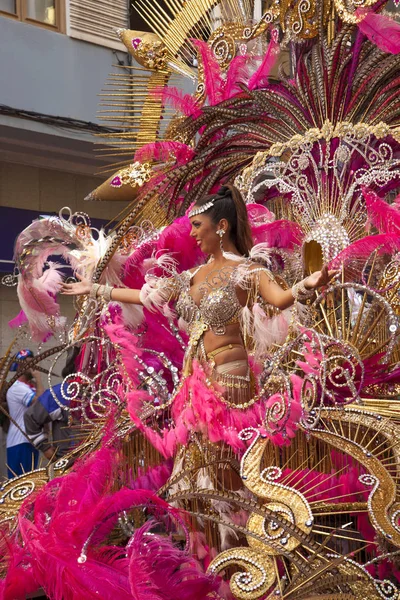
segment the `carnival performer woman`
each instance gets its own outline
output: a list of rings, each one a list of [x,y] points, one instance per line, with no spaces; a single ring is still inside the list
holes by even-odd
[[[140,304],[151,310],[161,310],[172,301],[179,316],[179,325],[187,329],[189,339],[183,365],[181,382],[173,400],[172,415],[175,423],[174,432],[164,430],[162,438],[152,440],[165,455],[173,455],[177,444],[185,444],[193,431],[201,432],[212,442],[225,442],[237,451],[241,446],[238,434],[243,427],[260,425],[265,410],[262,405],[266,400],[258,386],[249,363],[249,353],[260,357],[276,338],[276,322],[280,335],[288,330],[281,326],[285,318],[281,313],[298,301],[310,298],[318,287],[325,285],[335,273],[324,268],[307,277],[289,289],[283,289],[265,265],[269,252],[264,244],[253,245],[247,209],[239,191],[232,184],[221,188],[218,193],[203,197],[189,211],[191,234],[203,253],[209,257],[206,263],[181,273],[172,268],[168,277],[156,277],[148,274],[142,290],[116,288],[92,283],[84,279],[77,283],[63,283],[62,293],[66,295],[88,295],[122,303]]]

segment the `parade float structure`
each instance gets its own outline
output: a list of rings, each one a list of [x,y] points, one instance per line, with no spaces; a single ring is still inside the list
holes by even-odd
[[[37,343],[54,334],[55,346],[35,356],[35,367],[51,355],[56,372],[71,347],[79,347],[79,373],[64,380],[77,442],[70,454],[57,462],[4,483],[0,492],[3,568],[2,597],[17,599],[41,586],[49,598],[208,598],[313,600],[398,598],[400,539],[400,432],[398,398],[400,394],[399,288],[400,284],[400,79],[399,75],[400,27],[382,0],[267,2],[261,15],[251,1],[169,0],[164,6],[141,0],[134,4],[153,32],[117,31],[137,64],[117,66],[101,99],[101,117],[116,130],[108,135],[108,153],[114,158],[105,182],[88,198],[97,201],[127,200],[127,207],[112,231],[94,231],[86,214],[65,214],[33,222],[16,240],[16,278],[22,311],[15,323],[21,336],[26,327]],[[219,444],[191,445],[184,469],[171,471],[181,452],[171,441],[172,453],[156,441],[175,435],[170,408],[181,386],[180,373],[186,341],[172,312],[157,315],[139,307],[128,308],[84,297],[77,301],[75,322],[65,323],[55,297],[61,281],[60,269],[48,259],[60,254],[77,273],[114,286],[141,287],[149,270],[165,274],[171,253],[181,271],[199,263],[203,258],[190,239],[186,211],[193,202],[226,182],[235,183],[246,200],[255,243],[269,243],[270,270],[288,286],[327,263],[341,275],[302,310],[294,310],[286,342],[274,345],[263,357],[254,404],[262,400],[265,409],[257,427],[244,427],[238,434],[238,450],[234,458]],[[0,364],[3,395],[12,383],[5,380],[15,352],[12,346]],[[192,84],[192,94],[181,91]]]

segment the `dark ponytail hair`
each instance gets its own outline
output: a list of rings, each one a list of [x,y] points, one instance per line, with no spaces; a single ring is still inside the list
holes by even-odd
[[[213,206],[205,212],[211,219],[216,226],[222,218],[228,221],[230,229],[230,238],[241,255],[248,256],[253,245],[253,241],[248,216],[246,205],[239,190],[234,185],[225,185],[219,189],[218,193],[205,196],[196,202],[195,207],[200,207],[211,201],[214,202]]]

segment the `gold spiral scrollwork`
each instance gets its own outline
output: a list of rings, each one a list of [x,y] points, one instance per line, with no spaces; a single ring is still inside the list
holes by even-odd
[[[264,505],[273,515],[267,518],[261,514],[253,512],[249,516],[246,527],[248,533],[246,537],[249,547],[232,548],[221,553],[210,564],[208,572],[217,573],[231,566],[243,568],[244,572],[234,573],[230,579],[230,588],[233,595],[240,600],[258,600],[275,584],[277,568],[275,561],[280,554],[279,547],[290,553],[302,542],[287,533],[283,523],[285,521],[299,528],[306,534],[311,532],[313,524],[312,512],[306,500],[301,493],[278,482],[282,475],[280,467],[271,466],[261,469],[261,462],[269,439],[261,437],[255,430],[249,429],[242,432],[241,437],[247,439],[254,438],[242,459],[241,474],[245,486],[258,497],[269,501]]]
[[[296,36],[300,36],[303,38],[313,38],[317,33],[317,20],[314,19],[316,10],[316,3],[309,0],[300,0],[296,5],[291,14],[289,22],[291,30]]]
[[[0,489],[0,523],[10,518],[15,518],[23,502],[30,496],[42,488],[48,481],[48,474],[46,469],[42,468],[22,475],[9,480],[2,485]]]
[[[318,393],[318,389],[316,377],[312,375],[306,375],[303,380],[301,390],[301,401],[304,411],[308,415],[315,409],[319,401]]]
[[[209,565],[208,572],[215,574],[231,566],[240,567],[246,570],[234,573],[230,580],[230,589],[235,598],[242,600],[256,600],[265,595],[274,583],[276,578],[273,560],[269,557],[259,553],[249,548],[241,547],[243,548],[232,548],[219,554]]]
[[[323,427],[312,430],[311,435],[344,452],[355,459],[366,469],[367,473],[361,475],[359,481],[365,485],[366,492],[369,487],[368,512],[371,524],[377,532],[395,545],[400,547],[400,528],[399,524],[400,512],[400,506],[398,500],[398,493],[395,479],[378,456],[374,456],[373,447],[366,449],[354,440],[344,434],[340,435],[334,430],[334,421],[348,422],[357,425],[362,423],[363,427],[368,427],[372,439],[379,434],[386,439],[392,450],[396,464],[400,464],[399,459],[400,429],[397,425],[388,421],[377,420],[377,415],[370,416],[361,411],[346,409],[339,411],[335,409],[322,409],[321,415]],[[400,474],[398,467],[396,477]]]
[[[258,497],[267,500],[267,508],[297,527],[307,534],[311,532],[313,524],[313,517],[311,509],[305,497],[297,490],[278,482],[283,473],[279,467],[271,466],[261,470],[261,463],[266,447],[270,442],[268,438],[262,438],[257,432],[255,437],[242,459],[241,468],[241,473],[245,486]],[[291,551],[299,545],[300,541],[290,536],[272,519],[267,522],[264,518],[256,514],[251,514],[248,520],[247,528],[266,540],[264,544],[248,536],[249,545],[261,549],[268,554],[273,555],[277,554],[276,550],[268,545],[268,540],[278,541],[287,549]]]
[[[397,284],[397,286],[400,282],[400,258],[397,254],[392,261],[386,265],[383,273],[382,280],[382,285],[379,287],[385,288],[390,285]]]
[[[236,51],[235,40],[241,40],[243,33],[243,25],[228,22],[215,30],[209,38],[208,43],[214,55],[222,69],[227,69],[231,61],[235,57]]]
[[[246,525],[248,530],[267,540],[275,541],[282,544],[287,551],[292,551],[301,543],[296,539],[287,535],[283,529],[277,522],[272,519],[266,519],[260,515],[253,513],[249,518]],[[293,512],[289,507],[282,503],[276,502],[265,504],[266,508],[274,512],[278,517],[283,518],[290,522],[291,524],[295,524],[295,518]],[[278,556],[279,552],[271,547],[266,547],[265,543],[254,537],[248,535],[247,539],[249,546],[258,552],[263,552],[271,556]]]
[[[384,290],[383,295],[384,298],[389,301],[396,315],[400,315],[400,298],[399,294],[400,284],[400,256],[396,255],[391,262],[387,264],[382,275],[382,279],[379,284],[379,288]]]

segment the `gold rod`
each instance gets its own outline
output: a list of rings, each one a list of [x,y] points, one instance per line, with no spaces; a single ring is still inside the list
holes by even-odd
[[[329,511],[329,513],[322,512],[322,513],[313,512],[314,517],[319,516],[326,517],[327,515],[342,515],[344,511],[337,511],[333,512]],[[354,514],[363,513],[368,513],[368,509],[358,509],[356,510],[346,510],[346,514],[347,514],[356,513]]]
[[[142,4],[148,11],[152,13],[153,18],[157,20],[160,25],[164,28],[164,35],[168,30],[170,23],[170,19],[168,15],[165,15],[165,13],[160,5],[157,5],[157,11],[155,11],[153,7],[150,3],[145,0],[139,0]],[[165,19],[163,15],[167,16]]]
[[[368,436],[371,430],[371,428],[370,427],[366,427],[363,435],[361,441],[358,442],[359,445],[362,446],[366,437]]]
[[[339,483],[335,485],[323,490],[325,494],[325,492],[329,492],[340,487],[343,484]],[[309,501],[322,493],[320,491],[315,494],[313,494],[310,496],[308,496],[307,500]],[[319,486],[314,486],[317,487]],[[330,501],[332,500],[331,498]]]
[[[279,571],[275,557],[273,557],[273,561],[275,573],[276,580],[278,583],[279,590],[280,594],[278,595],[282,596],[282,589],[281,584]]]
[[[303,480],[307,477],[308,473],[307,473],[297,482],[296,483],[296,489],[302,493],[303,493],[303,490],[307,490],[308,489],[308,485],[313,483],[319,476],[322,473],[316,470],[320,463],[321,464],[326,458],[326,456],[323,456],[313,468],[312,471],[316,472],[315,473],[313,478],[309,481],[305,483],[305,485],[298,487],[298,483]]]
[[[321,485],[321,482],[319,480],[313,487],[309,488],[305,487],[304,491],[304,495],[308,494],[311,491],[320,485]],[[330,475],[323,481],[327,481],[331,478],[338,475],[340,473],[344,471],[347,467],[348,466],[344,467],[338,471]]]
[[[342,339],[345,339],[346,324],[345,315],[345,290],[343,286],[341,292],[342,305],[341,309],[342,321],[341,325],[342,335]],[[344,282],[344,271],[342,267],[342,285]]]
[[[360,539],[355,538],[357,537],[343,536],[338,534],[332,533],[332,537],[336,537],[334,538],[349,540],[360,543]],[[313,533],[325,536],[329,535],[328,534],[328,532],[320,531],[316,529],[312,529]],[[378,542],[371,542],[373,543],[377,545],[378,545]]]
[[[350,493],[341,495],[331,498],[329,498],[329,502],[332,503],[333,499],[334,500],[342,499],[349,496],[354,496],[354,492]],[[314,502],[309,503],[312,504],[320,502],[321,501],[316,501]],[[340,487],[341,484],[337,485],[339,486],[334,486],[336,487]],[[324,490],[324,492],[327,491],[331,491],[329,490]],[[333,489],[332,487],[331,489]],[[348,512],[347,510],[346,512]],[[331,514],[330,512],[329,514]],[[340,514],[339,512],[338,514]]]
[[[360,324],[362,316],[362,315],[365,305],[367,295],[366,292],[364,292],[362,301],[357,318],[357,321],[352,333],[352,338],[353,344],[355,344],[357,340],[358,336],[358,331]],[[375,250],[370,272],[368,277],[367,286],[369,285],[372,275],[374,269],[375,263],[377,256],[377,250]]]
[[[202,31],[202,27],[200,21],[202,14],[198,9],[197,2],[193,1],[190,6],[191,9],[190,13],[185,5],[180,12],[176,16],[174,25],[179,27],[179,23],[183,21],[186,26],[186,34],[185,38],[189,35],[191,31],[201,40],[204,35],[204,28]]]
[[[185,31],[186,35],[189,35],[191,27],[186,17],[186,13],[183,6],[179,7],[177,5],[175,2],[171,2],[168,0],[166,0],[166,3],[171,11],[172,12],[174,13],[174,22],[178,22],[180,18],[183,22],[185,26],[182,31]],[[175,9],[172,7],[175,6]]]
[[[309,460],[309,457],[306,457],[303,462],[292,471],[292,473],[288,474],[289,475],[282,480],[286,483],[284,484],[289,486],[291,481],[296,478],[296,475]],[[298,482],[296,480],[296,486]],[[291,456],[289,460],[292,458]]]
[[[373,349],[368,355],[362,357],[364,361],[379,353],[379,351],[387,345],[390,340],[390,338],[386,338],[381,344]],[[370,340],[363,349],[365,351],[373,342],[373,340]]]
[[[334,308],[327,311],[327,316],[328,318],[332,316],[333,312],[341,307],[341,305],[338,305],[340,306]],[[325,322],[325,318],[321,319],[315,323],[314,327],[320,326],[321,324]]]
[[[143,11],[142,7],[140,7],[140,12],[137,8],[137,11],[141,17],[153,31],[155,33],[156,33],[162,40],[165,34],[165,31],[161,30],[159,30],[157,23],[151,20],[151,19],[146,11]]]
[[[135,66],[126,65],[122,66],[118,65],[112,65],[115,67],[119,67],[127,70],[131,70],[140,71],[144,73],[150,73],[151,75],[151,71],[147,68],[143,67],[144,68],[140,68]],[[110,72],[109,77],[114,76],[126,76],[126,74],[111,73]],[[166,71],[161,70],[156,73],[163,73]]]

